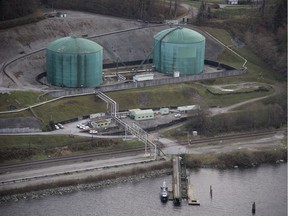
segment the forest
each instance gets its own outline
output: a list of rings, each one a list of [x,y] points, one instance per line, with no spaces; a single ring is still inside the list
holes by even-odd
[[[138,19],[150,21],[158,20],[159,22],[165,18],[171,18],[177,16],[180,10],[179,9],[180,0],[168,0],[170,1],[162,0],[102,0],[1,0],[1,20],[13,19],[19,17],[24,16],[36,10],[38,7],[43,6],[58,9],[67,9],[92,12],[99,14],[109,15],[121,17]]]

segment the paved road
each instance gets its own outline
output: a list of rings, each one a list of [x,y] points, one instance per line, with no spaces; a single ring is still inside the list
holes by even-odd
[[[79,162],[71,164],[61,165],[51,167],[41,168],[41,167],[33,169],[20,171],[8,172],[0,175],[0,182],[4,181],[8,181],[14,179],[19,179],[39,177],[27,181],[23,181],[15,183],[4,184],[0,184],[0,191],[9,189],[17,187],[23,187],[32,185],[36,185],[48,183],[73,179],[82,179],[95,176],[111,173],[115,173],[120,170],[128,170],[134,168],[136,163],[138,168],[139,167],[149,166],[159,162],[143,163],[146,161],[150,161],[150,158],[144,157],[144,155],[137,155],[133,156],[107,159],[97,160],[79,163]],[[45,175],[49,177],[40,177]],[[58,173],[60,175],[55,175]]]

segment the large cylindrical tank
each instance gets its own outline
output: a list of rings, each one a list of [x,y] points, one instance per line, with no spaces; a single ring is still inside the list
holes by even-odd
[[[154,68],[160,72],[173,75],[174,71],[180,71],[180,76],[198,74],[204,71],[204,67],[205,45],[205,37],[199,33],[187,28],[178,27],[174,28],[170,28],[162,31],[158,33],[154,36],[153,47],[154,45],[153,56]]]
[[[65,37],[52,42],[46,49],[46,57],[47,79],[50,84],[58,86],[67,87],[93,87],[97,86],[102,83],[103,53],[103,47],[90,40],[82,38],[72,37]]]

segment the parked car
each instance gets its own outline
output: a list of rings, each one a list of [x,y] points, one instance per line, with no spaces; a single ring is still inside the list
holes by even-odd
[[[59,130],[60,129],[58,125],[56,124],[54,125],[56,130]]]
[[[56,124],[60,127],[58,128],[64,129],[64,126],[60,123]]]
[[[99,132],[96,130],[90,130],[89,133],[92,134],[97,134]]]
[[[180,112],[179,114],[178,112],[176,115],[175,113],[175,118],[180,118],[181,116]]]

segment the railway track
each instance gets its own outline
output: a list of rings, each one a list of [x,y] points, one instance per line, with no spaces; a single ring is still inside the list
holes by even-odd
[[[191,140],[189,143],[190,145],[203,144],[211,142],[223,141],[239,139],[252,138],[257,138],[261,137],[270,136],[275,134],[278,132],[285,132],[288,130],[284,129],[278,129],[280,130],[267,131],[263,132],[249,133],[245,133],[232,135],[228,135],[216,137],[206,138],[202,138],[198,140]],[[184,141],[181,141],[177,143],[180,145],[188,145],[188,140]]]
[[[144,152],[144,147],[139,147],[141,148],[136,148],[123,150],[107,151],[91,153],[87,153],[78,155],[69,156],[65,156],[57,158],[45,159],[46,160],[32,161],[20,163],[6,164],[4,164],[0,165],[0,174],[9,171],[13,171],[21,169],[21,170],[30,168],[43,167],[47,167],[61,164],[79,162],[86,162],[97,159],[97,160],[105,158],[111,158],[117,156],[117,157],[121,156],[125,156],[139,154]]]
[[[144,146],[139,148],[127,149],[123,150],[107,151],[68,156],[37,161],[32,161],[21,163],[8,164],[4,164],[0,165],[0,174],[13,171],[37,168],[49,167],[67,163],[71,164],[74,163],[88,162],[93,160],[97,160],[111,158],[129,156],[144,153]],[[218,137],[204,138],[191,142],[192,145],[196,144],[200,144],[218,141],[223,140],[230,140],[250,138],[256,138],[263,137],[272,136],[279,132],[286,133],[286,128],[272,131],[268,131],[252,133],[247,133],[231,135],[220,136]],[[26,177],[13,179],[8,179],[0,181],[1,185],[10,184],[44,178],[62,175],[66,175],[76,173],[88,171],[88,170],[101,169],[101,167],[83,169],[54,173]],[[187,141],[185,142],[179,142],[178,145],[188,145]]]
[[[31,168],[39,166],[52,166],[56,164],[70,163],[77,162],[84,162],[89,161],[93,159],[99,159],[108,158],[131,155],[140,154],[144,152],[144,147],[135,148],[123,150],[107,151],[91,153],[79,154],[81,155],[66,156],[37,161],[31,161],[22,163],[4,164],[0,165],[0,173],[13,170]],[[216,137],[206,138],[202,138],[198,140],[193,140],[189,143],[190,145],[203,144],[211,142],[223,141],[239,139],[252,138],[256,138],[274,135],[278,132],[286,132],[286,129],[280,129],[278,130],[261,132],[237,134],[233,135],[228,135]],[[183,145],[188,145],[188,141],[181,141],[176,144]]]

